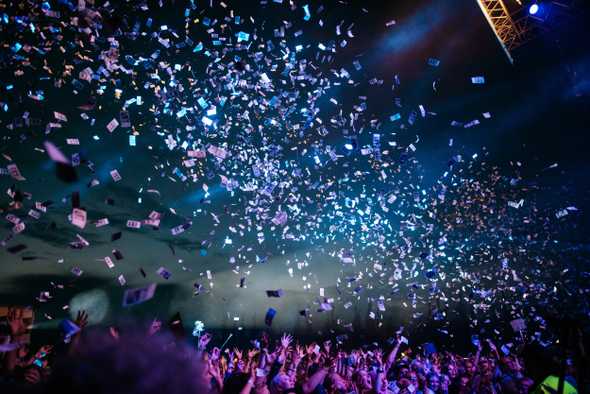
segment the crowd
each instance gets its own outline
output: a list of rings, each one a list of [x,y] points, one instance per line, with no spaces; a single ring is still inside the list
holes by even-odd
[[[249,349],[212,346],[212,334],[206,333],[197,336],[196,345],[167,329],[156,319],[147,330],[135,328],[87,328],[88,316],[85,312],[78,313],[77,318],[67,326],[77,330],[65,330],[59,342],[54,346],[43,345],[38,348],[20,344],[19,340],[26,329],[17,309],[12,309],[3,326],[2,347],[2,393],[35,392],[134,394],[139,393],[255,393],[259,394],[298,393],[353,393],[357,394],[376,393],[546,393],[559,392],[560,379],[555,375],[537,383],[527,375],[527,369],[519,352],[523,347],[515,346],[510,351],[500,350],[492,340],[476,342],[473,353],[463,356],[447,351],[438,351],[431,342],[414,348],[400,332],[383,348],[376,343],[349,350],[339,341],[328,340],[322,343],[302,344],[285,334],[274,342],[266,332],[252,342]],[[577,393],[575,377],[578,373],[572,363],[568,362],[561,382],[564,393]]]

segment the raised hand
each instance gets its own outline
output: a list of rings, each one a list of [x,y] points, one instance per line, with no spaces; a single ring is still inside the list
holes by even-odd
[[[215,379],[216,380],[219,387],[223,387],[223,383],[222,374],[219,364],[212,358],[210,359],[209,359],[207,364],[208,366],[207,371],[211,377]],[[220,349],[216,348],[213,350],[217,349],[218,354]]]
[[[199,338],[199,342],[198,347],[200,350],[204,350],[211,339],[212,338],[211,334],[207,333],[205,333]]]
[[[497,352],[497,349],[495,345],[492,341],[491,339],[486,339],[487,342],[491,350],[495,352],[496,350]]]
[[[42,354],[44,353],[46,355],[50,354],[52,352],[53,348],[53,346],[51,345],[45,345],[41,346],[37,354],[41,355]]]
[[[248,357],[251,361],[256,355],[260,352],[257,349],[252,349],[248,351]]]
[[[305,356],[305,353],[304,348],[299,345],[296,345],[295,350],[293,353],[293,360],[298,362],[299,361]]]
[[[234,353],[237,359],[240,360],[242,359],[242,351],[238,350],[240,349],[234,348]]]
[[[84,310],[80,310],[82,311],[78,311],[77,316],[75,320],[75,324],[81,329],[85,328],[87,326],[88,322],[88,313]]]
[[[284,334],[281,338],[281,344],[282,348],[287,349],[292,341],[292,336],[287,334]]]
[[[26,333],[27,328],[23,320],[23,313],[21,309],[15,308],[10,308],[8,312],[7,320],[13,336],[21,335]]]
[[[216,347],[214,347],[211,353],[211,358],[209,358],[213,361],[218,360],[220,356],[220,349]]]
[[[383,360],[383,355],[381,350],[379,349],[374,352],[374,354],[375,360],[380,364],[378,365],[382,365],[383,363],[382,358]]]

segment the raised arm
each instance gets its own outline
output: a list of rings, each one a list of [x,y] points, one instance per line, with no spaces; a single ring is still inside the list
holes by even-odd
[[[380,349],[375,351],[375,360],[377,364],[377,372],[376,381],[374,384],[374,389],[375,393],[380,393],[387,389],[384,385],[384,379],[386,375],[387,371],[385,370],[384,365],[382,358],[382,353]],[[395,356],[394,359],[395,361]]]
[[[385,364],[385,373],[387,373],[394,363],[400,348],[401,344],[402,343],[398,340],[395,345],[394,347],[388,355]]]
[[[6,372],[10,373],[14,370],[17,364],[18,356],[18,350],[20,347],[26,333],[27,329],[23,319],[23,311],[17,308],[9,308],[7,318],[10,330],[11,344],[14,344],[14,349],[8,352],[4,358],[2,368]]]
[[[305,381],[302,386],[303,392],[306,394],[313,392],[318,385],[322,383],[325,378],[328,374],[328,368],[322,367]]]
[[[471,373],[474,373],[478,371],[479,362],[480,358],[481,351],[482,347],[479,344],[477,350],[473,364]]]
[[[85,310],[77,311],[77,316],[74,322],[80,329],[80,331],[73,335],[70,344],[68,351],[70,355],[71,354],[75,353],[79,347],[81,335],[83,330],[88,324],[88,314]]]
[[[248,380],[245,386],[244,386],[240,392],[240,394],[250,394],[251,391],[254,386],[256,379],[256,375],[257,365],[254,361],[253,363],[251,363],[250,371],[250,375]]]

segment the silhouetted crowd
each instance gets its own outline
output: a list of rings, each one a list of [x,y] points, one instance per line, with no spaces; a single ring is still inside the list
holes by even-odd
[[[192,342],[175,334],[174,327],[164,327],[160,321],[154,320],[147,329],[135,325],[127,327],[88,327],[88,314],[83,311],[78,313],[77,318],[62,326],[62,335],[55,345],[33,346],[20,342],[27,330],[20,309],[10,309],[6,320],[1,326],[2,393],[106,393],[113,394],[158,393],[238,393],[242,394],[331,393],[348,394],[385,393],[437,394],[452,393],[577,393],[576,377],[580,375],[571,359],[565,359],[563,373],[551,375],[548,365],[546,377],[538,382],[530,378],[521,353],[525,344],[499,349],[492,340],[476,341],[473,352],[464,356],[448,351],[438,351],[432,343],[409,347],[407,339],[399,332],[383,347],[376,343],[349,350],[339,341],[329,340],[322,343],[301,344],[287,333],[273,342],[267,333],[251,340],[249,349],[211,346],[212,334],[199,332]]]

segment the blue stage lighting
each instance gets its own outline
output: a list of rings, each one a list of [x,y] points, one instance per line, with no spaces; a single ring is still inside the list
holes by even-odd
[[[529,8],[529,13],[530,15],[534,15],[538,13],[539,9],[539,5],[537,3],[533,3]]]

